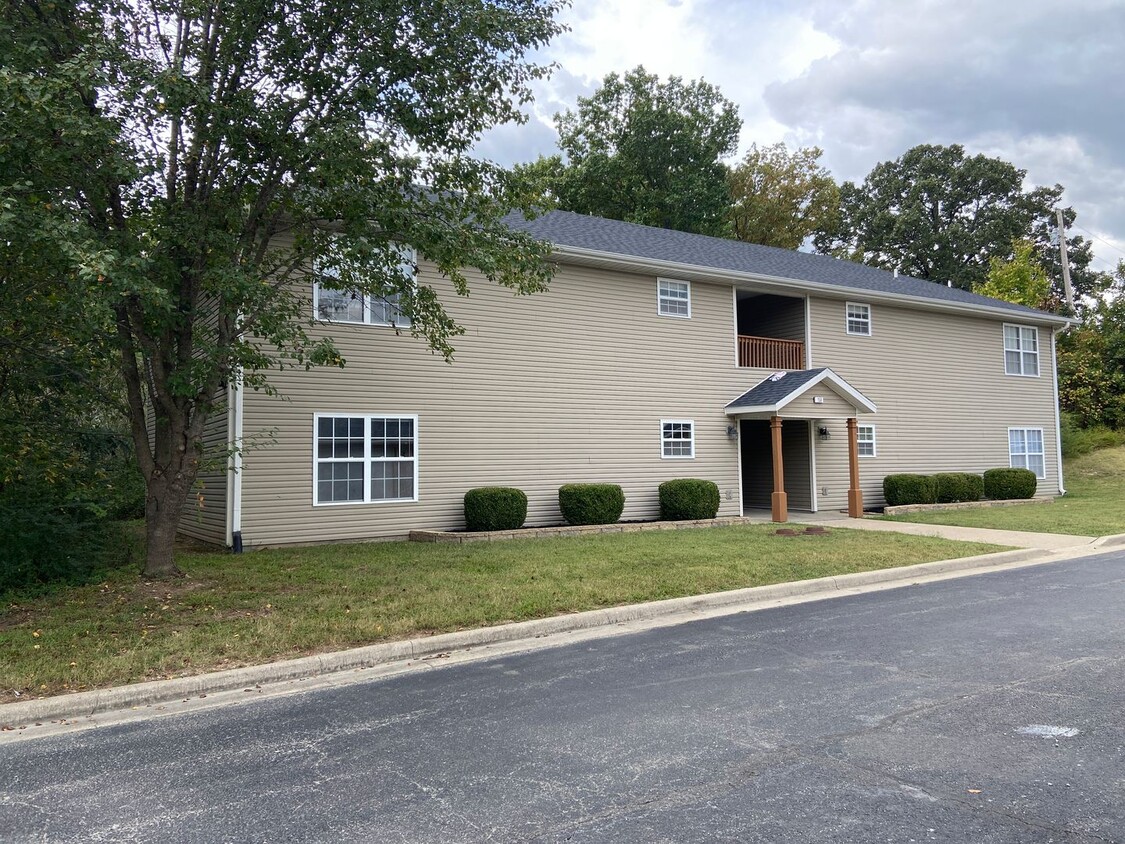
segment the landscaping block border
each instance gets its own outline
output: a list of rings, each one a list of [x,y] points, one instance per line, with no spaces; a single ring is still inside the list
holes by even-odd
[[[891,516],[915,513],[973,509],[1024,504],[1047,504],[1054,503],[1054,498],[1034,498],[1026,499],[988,500],[938,504],[920,504],[889,506],[884,508],[884,515]]]
[[[411,530],[408,540],[418,542],[455,543],[485,542],[518,539],[568,537],[602,534],[613,534],[696,528],[733,526],[751,524],[762,524],[761,519],[742,517],[721,517],[713,519],[617,523],[601,525],[534,527],[516,530],[484,531],[477,532],[455,531]]]

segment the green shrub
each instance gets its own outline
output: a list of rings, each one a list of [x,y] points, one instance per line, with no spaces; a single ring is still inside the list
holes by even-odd
[[[581,483],[577,484],[565,484],[559,488],[559,506],[566,523],[573,525],[609,524],[618,521],[623,511],[625,498],[622,488],[614,484],[602,484]]]
[[[982,476],[970,473],[938,473],[933,476],[937,486],[937,503],[953,503],[979,500],[983,497],[984,485]]]
[[[1021,468],[995,468],[986,471],[983,476],[984,493],[987,498],[995,500],[1025,499],[1032,498],[1035,494],[1037,486],[1037,480],[1033,471]]]
[[[128,564],[134,560],[136,539],[130,532],[130,526],[109,520],[101,507],[87,502],[61,500],[56,491],[47,486],[33,483],[8,484],[0,494],[0,592],[31,587],[54,582],[81,583],[90,581],[108,569]]]
[[[896,474],[885,476],[883,483],[884,497],[888,506],[937,503],[937,482],[930,476],[914,474]]]
[[[526,494],[519,489],[506,487],[483,487],[469,490],[464,497],[464,506],[466,529],[470,531],[514,530],[522,527],[526,519],[528,502]]]
[[[1099,449],[1119,446],[1125,444],[1125,432],[1119,432],[1103,426],[1096,426],[1085,428],[1080,427],[1072,415],[1068,413],[1063,413],[1061,419],[1061,444],[1063,456],[1068,458],[1082,455]]]
[[[720,493],[717,485],[712,481],[690,478],[668,480],[659,485],[660,517],[665,520],[690,520],[715,518],[720,506]]]

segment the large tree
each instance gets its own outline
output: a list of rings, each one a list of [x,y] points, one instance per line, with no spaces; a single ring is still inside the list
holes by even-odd
[[[614,72],[605,77],[600,88],[589,98],[579,97],[577,110],[555,115],[562,155],[542,159],[524,168],[524,174],[534,176],[559,207],[572,211],[665,228],[714,235],[724,234],[729,197],[722,159],[735,153],[741,124],[735,104],[724,98],[716,87],[701,80],[686,82],[674,76],[665,81],[639,67],[620,76]]]
[[[731,196],[730,220],[732,236],[738,240],[796,250],[811,234],[834,228],[839,208],[839,188],[830,173],[818,163],[823,151],[816,147],[796,149],[791,153],[782,142],[774,145],[760,148],[755,144],[740,162],[730,170],[728,178]]]
[[[312,340],[305,330],[311,315],[305,287],[289,284],[296,275],[314,271],[326,285],[382,297],[398,293],[415,332],[446,356],[457,330],[429,285],[413,283],[400,272],[401,244],[411,245],[466,293],[465,265],[521,292],[542,289],[550,275],[545,247],[501,224],[513,197],[510,174],[469,154],[484,129],[520,118],[531,82],[548,71],[527,57],[560,29],[554,18],[563,0],[461,0],[457,3],[263,0],[5,0],[0,25],[0,109],[0,261],[19,262],[14,237],[56,243],[60,290],[94,318],[108,313],[137,459],[146,481],[147,575],[174,574],[172,547],[180,512],[198,471],[203,428],[223,385],[240,375],[249,388],[269,389],[268,372],[277,367],[344,363],[329,340]]]
[[[985,281],[991,258],[1012,259],[1012,243],[1019,239],[1045,237],[1049,220],[1064,188],[1059,185],[1024,190],[1026,172],[1001,159],[967,154],[962,146],[919,145],[894,161],[878,163],[860,186],[846,181],[841,187],[840,216],[837,225],[817,234],[814,240],[817,250],[909,275],[971,289]]]

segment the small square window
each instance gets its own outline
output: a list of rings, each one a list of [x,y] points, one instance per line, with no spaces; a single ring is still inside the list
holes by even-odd
[[[662,430],[661,439],[662,457],[672,459],[687,459],[694,458],[694,423],[690,420],[662,420],[661,424]]]
[[[876,450],[875,425],[859,425],[857,428],[857,453],[859,457],[876,457]]]
[[[685,281],[676,281],[665,279],[658,279],[658,311],[659,315],[683,318],[690,318],[691,314],[690,303],[690,283]]]
[[[871,316],[871,310],[870,305],[854,303],[846,303],[846,328],[847,334],[854,335],[868,336],[872,335]]]
[[[357,291],[325,288],[320,282],[314,282],[313,289],[314,310],[317,319],[334,322],[364,323],[374,325],[389,325],[402,328],[411,326],[410,318],[403,309],[405,296],[400,290],[381,295],[365,295]],[[413,249],[400,246],[397,250],[399,257],[399,270],[410,285],[414,284],[416,256]],[[341,269],[337,266],[330,268],[320,268],[321,276],[340,278]]]

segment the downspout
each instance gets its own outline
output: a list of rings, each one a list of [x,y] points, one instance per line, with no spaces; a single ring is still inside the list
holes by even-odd
[[[236,554],[243,551],[241,528],[243,410],[242,372],[240,367],[233,375],[230,382],[230,388],[228,416],[228,444],[231,451],[228,459],[227,494],[228,507],[227,520],[227,544]]]
[[[1057,337],[1062,328],[1052,330],[1053,399],[1056,428],[1056,450],[1058,481],[1058,493],[1065,496],[1066,492],[1064,485],[1061,437],[1061,423],[1059,401],[1057,352]]]

